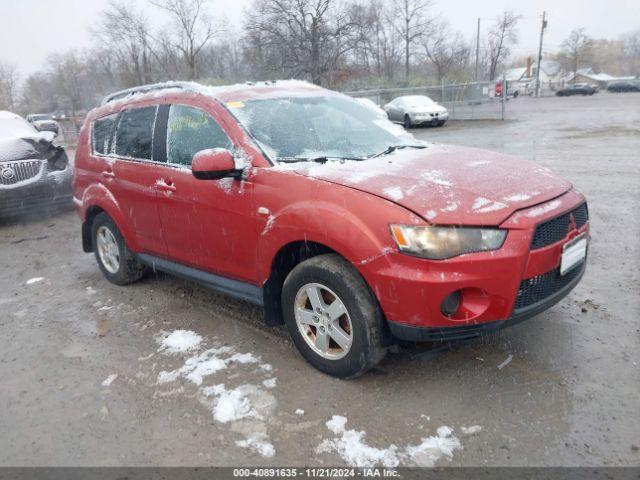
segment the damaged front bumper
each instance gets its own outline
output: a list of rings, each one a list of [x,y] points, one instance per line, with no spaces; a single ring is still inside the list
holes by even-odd
[[[33,158],[17,160],[0,161],[0,217],[10,217],[46,208],[50,208],[71,205],[72,193],[72,169],[66,154],[63,148],[51,145],[49,149],[42,154],[43,158]]]

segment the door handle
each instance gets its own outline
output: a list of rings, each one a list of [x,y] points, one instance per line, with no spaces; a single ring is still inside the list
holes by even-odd
[[[176,188],[174,184],[172,183],[168,183],[164,180],[158,180],[156,183],[156,187],[159,191],[170,192],[175,192]]]
[[[111,171],[102,171],[101,173],[102,177],[107,178],[115,178],[115,174]]]

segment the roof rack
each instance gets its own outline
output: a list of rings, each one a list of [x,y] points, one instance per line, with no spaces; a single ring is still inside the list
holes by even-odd
[[[190,82],[171,81],[172,82],[167,82],[138,86],[116,92],[106,96],[102,99],[101,105],[105,105],[110,102],[122,99],[135,94],[146,93],[167,89],[176,89],[191,90],[193,89]]]

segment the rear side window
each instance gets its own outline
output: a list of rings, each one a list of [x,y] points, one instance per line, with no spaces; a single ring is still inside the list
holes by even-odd
[[[207,113],[197,108],[180,105],[172,105],[169,113],[167,133],[167,162],[170,163],[190,166],[194,155],[201,150],[216,148],[222,148],[231,149],[232,143],[215,120]]]
[[[152,160],[152,155],[153,133],[157,106],[140,108],[122,111],[116,134],[116,141],[115,152],[117,156],[139,159]]]
[[[93,153],[105,155],[111,153],[111,142],[113,135],[114,127],[117,115],[113,114],[94,121],[93,126],[93,133],[92,137],[93,147]]]

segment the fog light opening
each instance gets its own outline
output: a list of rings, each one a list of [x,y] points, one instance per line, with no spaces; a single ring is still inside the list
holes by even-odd
[[[445,316],[449,317],[453,317],[460,307],[462,295],[460,290],[458,290],[453,292],[444,299],[441,305],[441,311]]]

